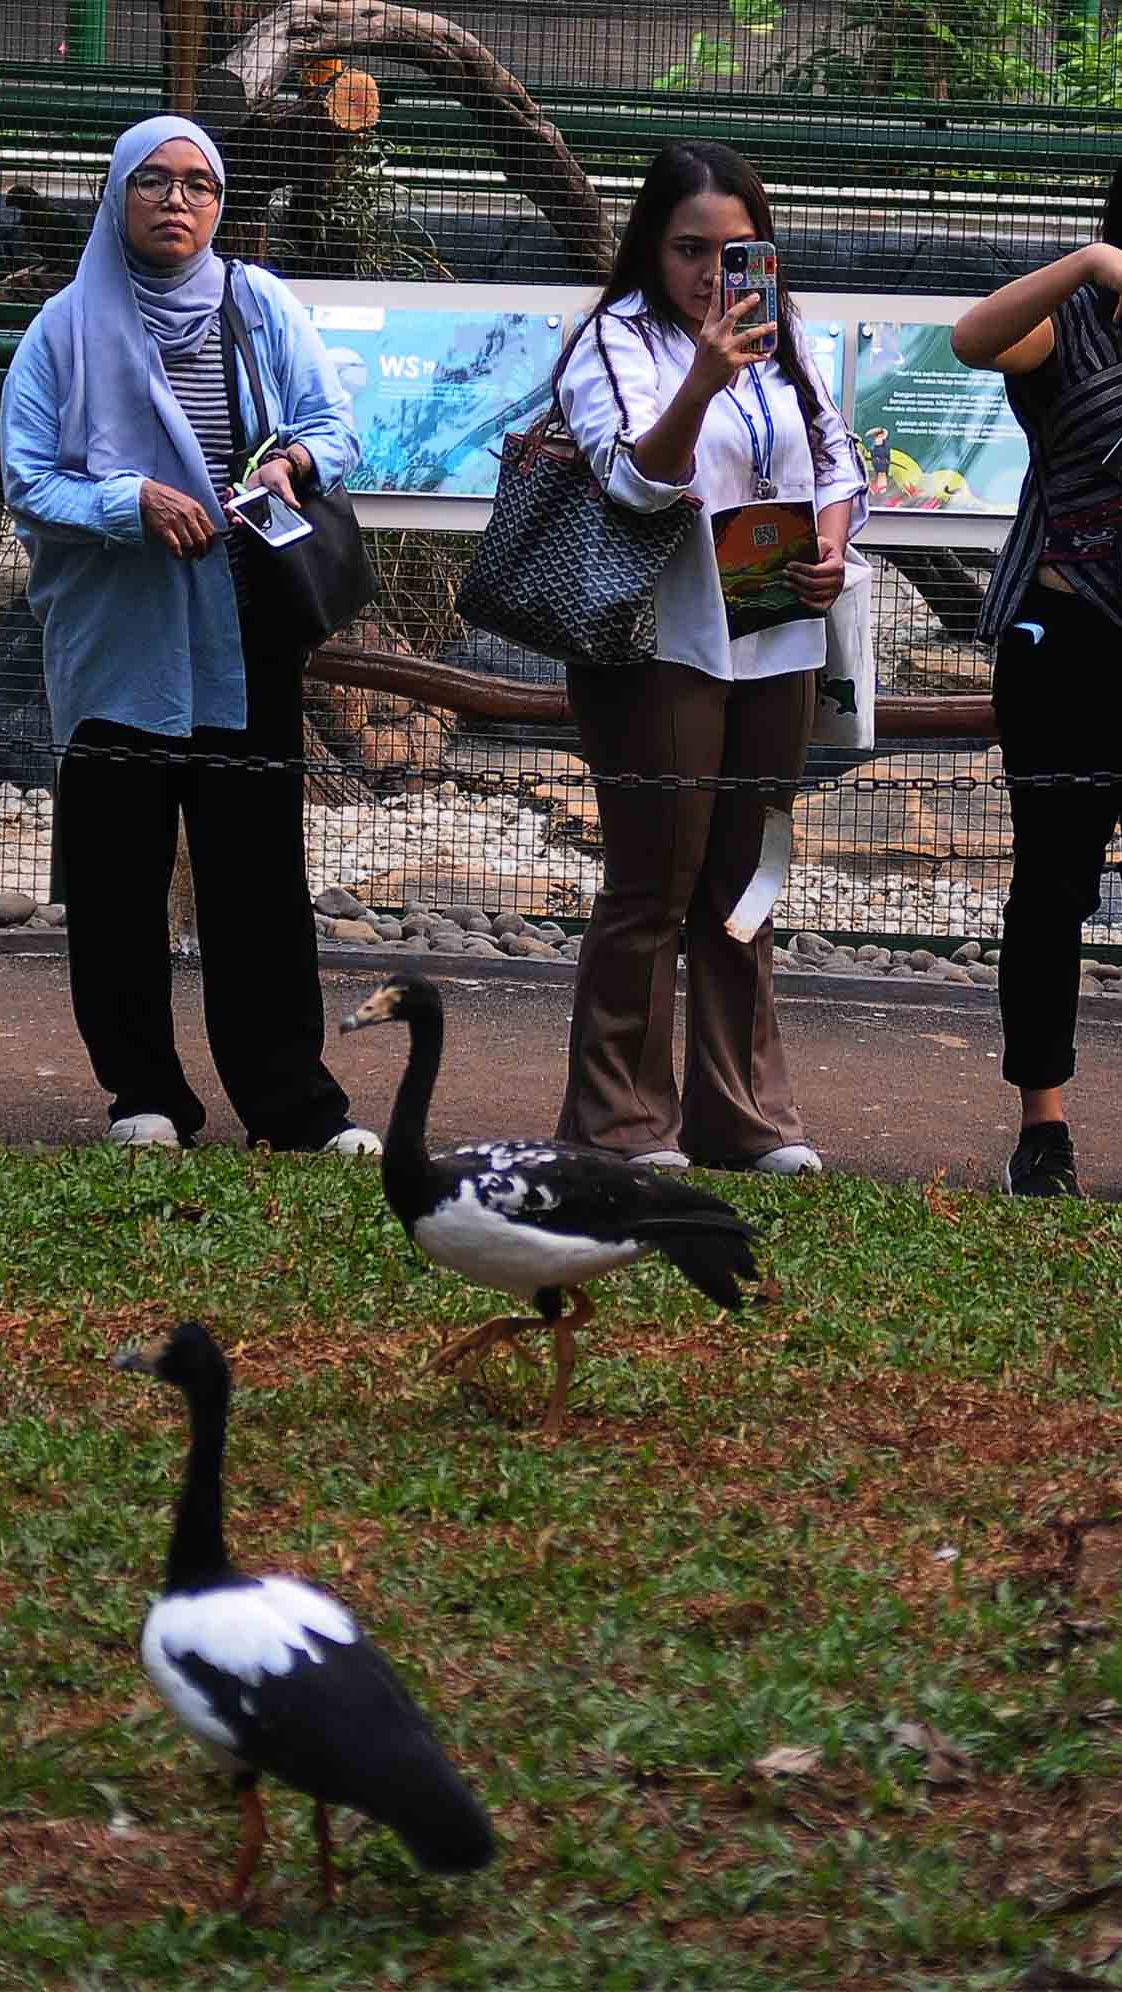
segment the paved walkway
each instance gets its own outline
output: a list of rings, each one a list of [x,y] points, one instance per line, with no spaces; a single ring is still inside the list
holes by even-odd
[[[999,1078],[1000,1039],[996,1006],[955,1008],[851,999],[840,992],[829,997],[781,995],[782,1022],[807,1126],[831,1167],[888,1180],[929,1176],[941,1167],[952,1184],[995,1183],[1015,1135],[1016,1098]],[[446,1055],[434,1105],[432,1131],[436,1139],[453,1140],[491,1133],[542,1138],[550,1133],[562,1087],[571,996],[569,985],[448,981],[443,984],[448,1017]],[[104,1129],[104,1105],[72,1022],[64,960],[0,958],[0,1144],[21,1146],[98,1140]],[[1080,1070],[1069,1097],[1083,1180],[1094,1195],[1122,1199],[1122,1017],[1082,1021]],[[381,1128],[388,1114],[405,1047],[404,1032],[391,1027],[340,1039],[333,1028],[364,992],[370,977],[331,969],[323,974],[329,1022],[328,1059],[351,1093],[356,1113]],[[180,1045],[188,1072],[208,1107],[207,1139],[239,1139],[240,1130],[211,1072],[203,1034],[198,973],[187,965],[176,972],[175,993]]]

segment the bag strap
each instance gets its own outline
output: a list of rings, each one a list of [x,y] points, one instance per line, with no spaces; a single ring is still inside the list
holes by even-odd
[[[616,374],[606,348],[602,327],[603,313],[598,313],[594,319],[596,341],[599,354],[620,415],[622,432],[627,432],[629,425],[629,417]]]
[[[259,440],[269,434],[269,420],[257,358],[242,314],[233,296],[231,281],[231,265],[227,264],[220,313],[220,333],[235,455],[243,454],[248,446],[237,387],[235,353],[241,358],[249,383],[254,404]]]

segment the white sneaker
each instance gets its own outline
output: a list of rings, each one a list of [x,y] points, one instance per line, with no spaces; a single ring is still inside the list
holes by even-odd
[[[805,1144],[792,1144],[779,1147],[753,1159],[751,1166],[756,1172],[786,1175],[816,1174],[822,1171],[822,1161],[817,1151]]]
[[[673,1171],[688,1170],[691,1166],[690,1159],[681,1150],[674,1148],[647,1152],[627,1158],[634,1164],[655,1167]]]
[[[160,1146],[177,1150],[181,1146],[175,1126],[168,1117],[157,1113],[141,1113],[117,1120],[110,1127],[108,1138],[110,1143],[124,1147]]]
[[[351,1127],[343,1130],[324,1145],[322,1152],[351,1157],[364,1154],[379,1156],[382,1152],[382,1142],[376,1133],[371,1130],[359,1127]]]

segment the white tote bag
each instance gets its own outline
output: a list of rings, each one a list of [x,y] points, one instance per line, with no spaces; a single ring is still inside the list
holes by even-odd
[[[816,744],[845,748],[870,749],[875,746],[875,706],[876,672],[871,619],[872,571],[866,559],[851,545],[845,554],[845,577],[842,592],[826,616],[826,663],[818,675],[815,711],[810,740]]]

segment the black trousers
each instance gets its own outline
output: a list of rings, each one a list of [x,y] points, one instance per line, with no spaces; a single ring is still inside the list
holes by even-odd
[[[111,1094],[110,1121],[147,1111],[165,1114],[186,1141],[204,1125],[205,1110],[186,1079],[174,1042],[167,901],[182,810],[194,877],[207,1035],[220,1079],[252,1142],[266,1140],[279,1149],[319,1148],[347,1124],[348,1099],[323,1064],[324,1022],[313,915],[306,881],[301,773],[205,765],[206,754],[289,758],[302,756],[301,656],[264,655],[246,644],[247,726],[243,732],[201,728],[186,741],[97,720],[83,723],[71,744],[185,753],[182,764],[66,752],[61,765],[58,812],[67,899],[70,972],[75,1018],[100,1084]]]
[[[1000,960],[1000,995],[1005,1045],[1003,1077],[1016,1086],[1035,1090],[1063,1085],[1074,1073],[1082,926],[1098,908],[1104,856],[1122,812],[1122,782],[1011,789],[1014,865]],[[1122,630],[1084,599],[1032,584],[996,651],[993,697],[1006,774],[1122,772]]]

